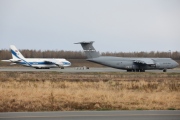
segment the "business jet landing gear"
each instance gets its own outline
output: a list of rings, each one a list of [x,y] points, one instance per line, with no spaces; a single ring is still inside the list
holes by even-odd
[[[163,72],[167,72],[167,69],[163,69]]]

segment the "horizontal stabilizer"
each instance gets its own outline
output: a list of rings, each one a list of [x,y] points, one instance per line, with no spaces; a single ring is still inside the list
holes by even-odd
[[[12,62],[9,60],[2,60],[0,61],[7,62]]]
[[[95,42],[93,41],[81,41],[83,42],[73,43],[76,44],[89,44]]]
[[[20,62],[22,60],[20,59],[10,59],[11,62]]]
[[[2,60],[0,61],[7,62],[20,62],[22,60],[20,59],[10,59],[8,60]]]
[[[100,55],[95,49],[92,44],[93,44],[94,41],[81,41],[83,42],[78,42],[73,44],[81,44],[82,47],[88,59],[91,58],[89,59],[94,58],[100,57]]]

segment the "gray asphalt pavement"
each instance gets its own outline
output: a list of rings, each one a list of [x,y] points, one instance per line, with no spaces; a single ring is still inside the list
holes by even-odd
[[[168,110],[170,111],[162,110],[147,110],[143,111],[139,110],[135,110],[137,111],[75,111],[57,112],[12,112],[0,113],[0,120],[122,120],[120,119],[125,120],[180,120],[180,110]]]
[[[45,69],[38,69],[26,67],[0,67],[0,71],[50,71],[65,72],[126,72],[126,70],[121,70],[107,67],[101,68],[97,68],[83,69],[83,67],[68,67],[64,69],[57,68]],[[169,72],[180,73],[180,69],[168,69],[167,72]],[[162,70],[146,70],[146,72],[162,72]]]

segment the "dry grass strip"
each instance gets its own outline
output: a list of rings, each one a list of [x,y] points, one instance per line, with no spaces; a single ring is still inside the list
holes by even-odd
[[[159,74],[145,73],[141,74],[129,73],[79,73],[75,74],[70,73],[32,72],[2,72],[0,75],[0,112],[11,111],[55,111],[78,110],[168,110],[166,109],[172,110],[176,109],[180,110],[180,74],[158,73]]]

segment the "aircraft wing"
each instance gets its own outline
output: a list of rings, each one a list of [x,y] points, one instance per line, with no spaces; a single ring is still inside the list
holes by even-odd
[[[134,59],[133,61],[134,63],[143,64],[151,64],[149,65],[155,64],[153,60],[149,58],[142,58],[138,59]]]
[[[63,66],[62,65],[58,63],[54,60],[53,61],[49,60],[45,60],[44,62],[48,64],[53,64],[59,67]]]
[[[144,61],[140,60],[133,60],[134,63],[145,64],[146,64]]]

